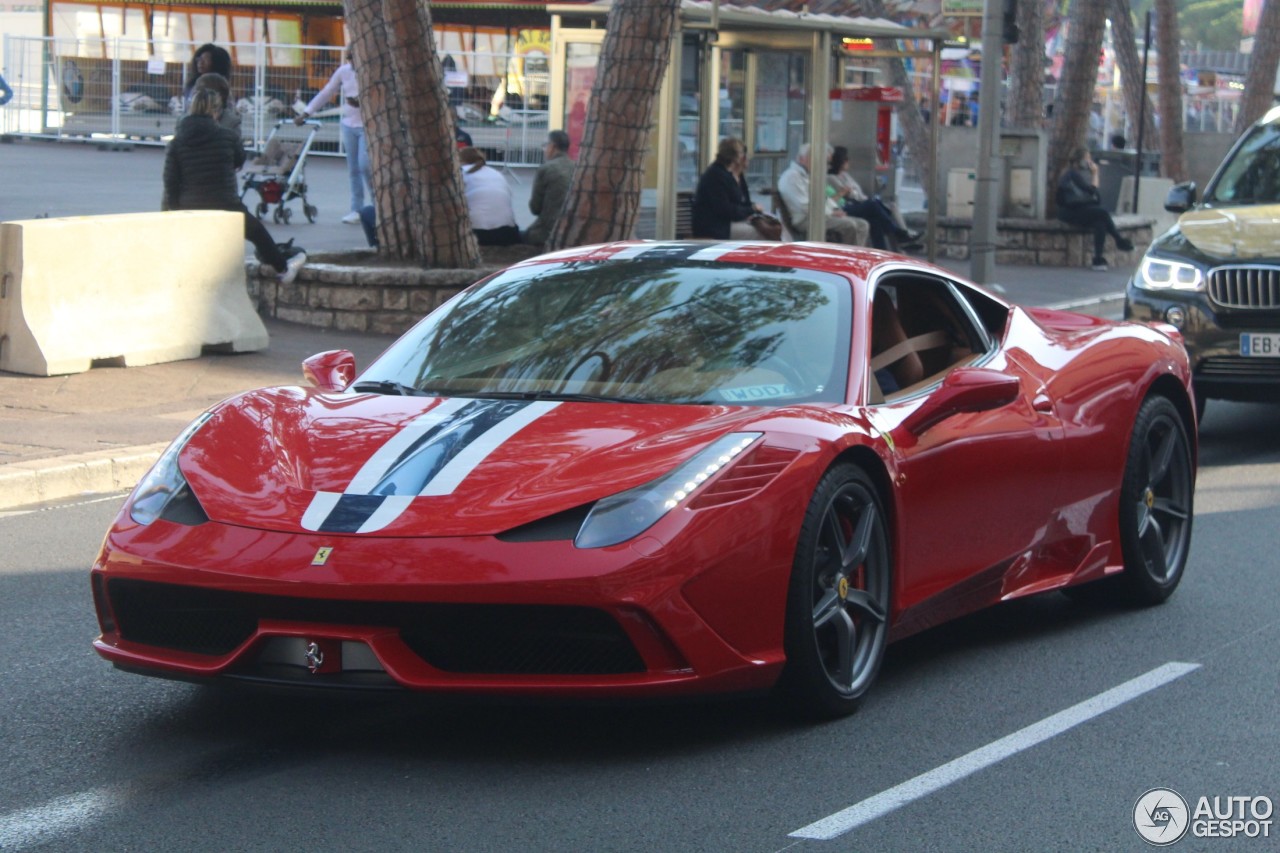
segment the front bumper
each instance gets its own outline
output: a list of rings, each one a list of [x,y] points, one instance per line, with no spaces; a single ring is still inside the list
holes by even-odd
[[[1182,322],[1173,324],[1182,332],[1193,372],[1193,382],[1197,395],[1206,398],[1246,401],[1280,401],[1280,358],[1242,356],[1240,342],[1242,333],[1280,333],[1280,310],[1230,309],[1215,305],[1204,292],[1180,291],[1153,291],[1137,287],[1131,280],[1126,290],[1125,319],[1141,322],[1172,322],[1171,314],[1182,313]]]
[[[690,528],[666,543],[650,535],[610,548],[582,550],[565,541],[510,543],[492,537],[398,539],[267,532],[210,522],[192,527],[161,520],[142,528],[121,517],[108,536],[91,577],[102,634],[93,644],[100,655],[124,670],[191,680],[231,680],[322,688],[419,690],[450,693],[564,696],[668,696],[764,690],[775,682],[783,663],[782,636],[783,611],[794,540],[768,532],[788,527],[760,517],[748,524],[724,514],[683,519]]]

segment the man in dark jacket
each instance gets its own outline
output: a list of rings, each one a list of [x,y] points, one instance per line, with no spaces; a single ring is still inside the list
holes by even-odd
[[[761,239],[760,235],[750,223],[749,218],[759,212],[759,208],[752,203],[741,175],[742,167],[745,163],[745,147],[739,139],[725,138],[720,142],[715,159],[700,177],[693,199],[692,210],[692,233],[695,238],[750,240]]]
[[[222,97],[214,88],[197,84],[189,114],[180,121],[166,152],[163,181],[164,185],[162,210],[223,210],[243,213],[245,238],[254,244],[259,260],[279,270],[284,283],[291,282],[307,258],[303,252],[288,258],[263,225],[242,203],[237,192],[235,172],[245,162],[245,152],[240,137],[217,122],[223,107]]]
[[[571,183],[575,164],[569,157],[570,139],[566,131],[556,130],[548,133],[548,140],[544,145],[544,162],[536,171],[529,202],[530,211],[537,217],[523,237],[525,243],[541,246],[547,242],[563,210]]]

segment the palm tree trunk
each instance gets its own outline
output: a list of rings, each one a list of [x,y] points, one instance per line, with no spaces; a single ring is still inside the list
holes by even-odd
[[[1155,0],[1156,24],[1156,42],[1158,50],[1158,72],[1159,134],[1161,146],[1161,171],[1164,176],[1179,182],[1187,180],[1187,166],[1183,141],[1183,109],[1177,10],[1175,0]]]
[[[372,173],[380,254],[399,259],[418,258],[417,235],[422,232],[422,212],[408,180],[410,158],[408,141],[399,107],[400,99],[382,13],[382,0],[345,0],[345,14],[361,85],[361,111],[364,119]]]
[[[562,214],[550,236],[547,246],[555,248],[630,238],[637,222],[644,167],[658,94],[672,51],[672,36],[680,0],[615,0],[607,19],[597,80],[591,94],[581,153]]]
[[[418,231],[418,255],[433,267],[473,268],[479,264],[479,252],[464,195],[455,139],[454,122],[443,77],[443,71],[432,33],[430,11],[426,0],[383,0],[385,29],[392,54],[401,97],[398,106],[404,117],[405,129],[412,154],[408,178],[419,207],[425,214],[425,227]]]
[[[1120,68],[1123,94],[1128,117],[1136,124],[1140,115],[1144,117],[1143,139],[1157,139],[1153,108],[1148,99],[1145,110],[1141,102],[1147,98],[1146,85],[1146,70],[1137,51],[1135,30],[1129,0],[1110,0],[1110,16],[1112,23],[1113,43],[1116,50],[1116,58]]]
[[[1235,130],[1239,134],[1264,115],[1273,102],[1273,89],[1280,60],[1280,0],[1265,0],[1255,37],[1239,113]]]
[[[1041,127],[1043,114],[1044,63],[1045,59],[1044,42],[1044,31],[1045,21],[1043,0],[1022,0],[1017,6],[1018,42],[1013,46],[1010,67],[1009,92],[1006,107],[1006,119],[1010,127],[1035,129]]]

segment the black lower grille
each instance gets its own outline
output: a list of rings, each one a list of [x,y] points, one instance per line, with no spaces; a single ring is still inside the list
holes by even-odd
[[[1208,378],[1220,378],[1263,379],[1271,381],[1280,381],[1280,358],[1260,358],[1237,356],[1222,356],[1204,359],[1197,370],[1197,376]]]
[[[128,641],[192,653],[218,655],[229,653],[253,635],[260,619],[399,628],[402,640],[414,653],[436,669],[457,673],[578,675],[644,672],[644,664],[623,630],[609,614],[593,608],[565,606],[499,605],[339,601],[253,594],[116,578],[106,586],[121,636]]]

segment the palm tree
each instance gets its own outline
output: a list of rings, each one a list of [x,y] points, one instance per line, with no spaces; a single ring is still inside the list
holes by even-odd
[[[1143,140],[1152,140],[1157,138],[1153,109],[1146,92],[1146,69],[1137,51],[1136,38],[1130,3],[1126,0],[1110,0],[1110,18],[1112,22],[1112,39],[1121,73],[1122,90],[1128,115],[1136,125],[1139,115],[1143,116]]]
[[[478,265],[479,253],[464,196],[455,140],[454,121],[426,0],[345,0],[346,12],[361,68],[363,111],[366,120],[379,217],[379,250],[394,257],[419,259],[429,266],[468,268]]]
[[[552,248],[631,238],[638,216],[643,170],[659,90],[672,53],[672,37],[680,0],[615,0],[608,15],[596,82],[591,93],[580,157],[562,214],[547,244]]]
[[[1160,119],[1159,134],[1161,146],[1161,171],[1164,176],[1179,182],[1187,180],[1187,166],[1183,140],[1182,86],[1180,72],[1180,44],[1175,0],[1155,0],[1156,28],[1156,42],[1158,50],[1158,99]]]
[[[1264,114],[1274,101],[1273,89],[1277,74],[1277,67],[1280,62],[1280,0],[1265,0],[1254,39],[1254,44],[1235,130],[1239,134]]]
[[[1006,107],[1006,119],[1009,126],[1020,128],[1040,128],[1043,114],[1044,54],[1044,31],[1045,27],[1044,0],[1031,1],[1017,4],[1016,23],[1019,31],[1018,42],[1012,47],[1009,77],[1009,92]]]

